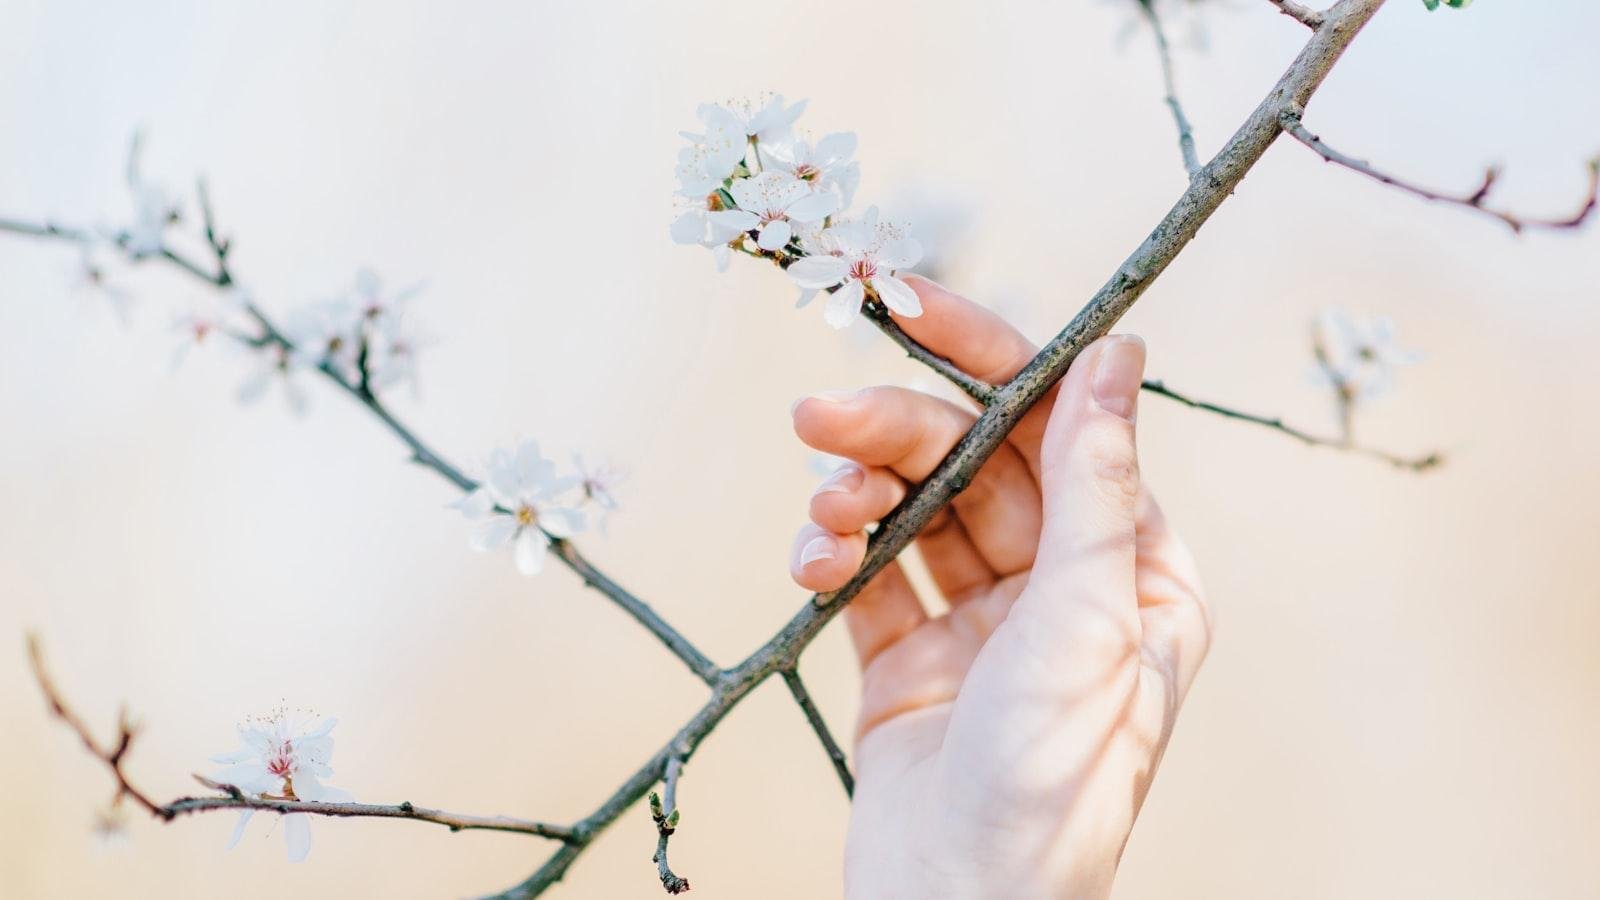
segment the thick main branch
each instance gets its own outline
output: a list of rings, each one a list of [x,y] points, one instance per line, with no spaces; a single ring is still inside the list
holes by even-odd
[[[1344,0],[1326,13],[1326,20],[1271,91],[1213,160],[1201,168],[1172,209],[1070,323],[1016,377],[998,390],[991,404],[933,472],[879,525],[860,569],[842,589],[814,596],[779,632],[735,668],[725,673],[708,703],[591,815],[575,826],[581,842],[562,848],[529,878],[495,897],[504,900],[532,898],[562,879],[593,835],[611,824],[661,778],[669,758],[686,758],[738,703],[772,674],[794,666],[801,652],[871,579],[909,544],[926,523],[968,485],[977,470],[1027,411],[1050,390],[1086,346],[1109,330],[1193,238],[1280,134],[1280,114],[1292,105],[1305,106],[1354,37],[1383,4],[1384,0]]]

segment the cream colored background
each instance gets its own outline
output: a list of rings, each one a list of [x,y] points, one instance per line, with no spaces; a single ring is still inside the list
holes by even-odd
[[[0,11],[0,212],[83,219],[122,210],[118,180],[127,134],[147,128],[149,169],[177,183],[208,172],[243,278],[276,310],[338,289],[360,264],[431,286],[419,310],[440,342],[425,363],[422,401],[396,404],[426,437],[463,462],[518,436],[615,456],[630,469],[625,514],[583,546],[724,664],[742,657],[804,601],[784,563],[813,476],[787,425],[788,402],[811,390],[918,376],[873,334],[834,335],[776,273],[745,264],[718,278],[703,254],[667,242],[674,137],[701,99],[768,88],[811,98],[810,127],[859,131],[866,202],[918,193],[967,208],[975,219],[948,279],[1048,337],[1163,213],[1184,182],[1147,39],[1121,4],[1019,2],[999,4],[133,4],[8,0]],[[1392,314],[1429,360],[1361,420],[1367,438],[1390,448],[1449,450],[1449,468],[1420,479],[1147,398],[1141,425],[1147,475],[1195,547],[1222,618],[1217,642],[1126,855],[1118,898],[1589,897],[1600,895],[1600,717],[1597,358],[1600,266],[1596,234],[1527,237],[1384,189],[1279,145],[1125,323],[1151,342],[1151,373],[1199,394],[1326,427],[1329,412],[1305,378],[1304,322],[1328,302]],[[10,898],[117,896],[456,896],[505,887],[534,868],[548,844],[405,823],[317,821],[311,861],[291,867],[263,820],[233,854],[222,853],[232,814],[134,826],[130,846],[97,853],[87,831],[108,779],[45,714],[22,661],[22,629],[40,629],[64,688],[98,725],[125,699],[146,726],[130,768],[158,796],[185,792],[243,715],[286,701],[340,716],[335,782],[366,798],[567,820],[583,814],[701,702],[702,689],[631,623],[560,570],[524,581],[506,560],[470,554],[446,491],[349,402],[321,391],[303,423],[275,404],[235,409],[238,361],[203,355],[169,375],[169,307],[197,297],[193,284],[150,276],[132,328],[66,290],[70,252],[0,235],[0,797],[0,895]],[[1564,212],[1582,188],[1581,160],[1600,147],[1598,11],[1581,0],[1489,3],[1428,15],[1415,0],[1395,0],[1357,43],[1311,110],[1311,123],[1347,149],[1437,185],[1470,185],[1484,162],[1507,162],[1502,199],[1526,210]],[[776,683],[733,716],[687,768],[674,861],[703,898],[834,896],[847,806],[802,721]],[[1207,19],[1210,50],[1177,59],[1202,152],[1214,150],[1286,65],[1304,35],[1265,3],[1240,0]],[[597,843],[554,897],[656,897],[649,818],[640,807]],[[848,733],[856,679],[841,630],[827,632],[804,668],[831,719]]]

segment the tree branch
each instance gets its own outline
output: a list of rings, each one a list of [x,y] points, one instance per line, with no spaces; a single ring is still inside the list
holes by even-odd
[[[451,831],[488,830],[526,834],[561,841],[573,840],[571,828],[506,817],[487,817],[452,813],[413,805],[410,801],[391,806],[363,803],[327,803],[264,797],[251,797],[236,787],[195,776],[202,785],[226,795],[215,797],[185,797],[160,805],[131,783],[122,766],[136,733],[124,710],[118,717],[118,737],[110,749],[101,746],[81,718],[69,707],[44,665],[40,643],[35,635],[27,635],[27,646],[33,674],[53,714],[67,724],[90,753],[108,766],[117,783],[116,797],[129,796],[153,816],[167,823],[180,815],[225,809],[251,809],[285,813],[303,813],[332,817],[368,817],[407,819],[446,825]]]
[[[1320,155],[1323,159],[1419,197],[1467,208],[1499,220],[1517,234],[1528,228],[1538,228],[1558,230],[1578,228],[1584,224],[1600,204],[1600,156],[1588,162],[1589,184],[1581,206],[1575,214],[1565,218],[1548,219],[1528,218],[1489,207],[1487,201],[1499,175],[1499,169],[1492,167],[1487,170],[1480,184],[1472,193],[1463,195],[1449,194],[1405,181],[1376,169],[1368,162],[1341,153],[1324,142],[1321,137],[1308,130],[1302,123],[1303,109],[1291,106],[1283,111],[1283,129],[1298,141]]]
[[[1012,380],[997,389],[974,425],[927,478],[884,520],[871,538],[864,564],[842,589],[813,596],[783,628],[732,670],[706,672],[712,696],[660,749],[593,812],[566,831],[570,835],[545,864],[521,883],[497,897],[532,898],[562,878],[589,843],[658,782],[665,780],[672,800],[678,771],[702,741],[746,696],[773,674],[794,670],[801,652],[871,579],[909,544],[932,517],[962,491],[1019,420],[1063,376],[1085,346],[1106,333],[1178,255],[1277,138],[1287,109],[1303,107],[1356,35],[1385,0],[1342,0],[1323,16],[1323,22],[1276,85],[1214,159],[1199,169],[1175,205],[1065,328]],[[368,404],[412,449],[417,459],[466,490],[471,482],[425,447],[378,404]],[[259,311],[253,312],[265,331],[261,341],[287,344]],[[348,391],[352,387],[331,365],[322,370]]]
[[[881,524],[870,540],[864,564],[843,588],[815,596],[776,634],[740,664],[726,671],[706,704],[668,742],[574,830],[585,839],[604,829],[656,782],[670,755],[688,758],[701,741],[754,688],[776,672],[793,667],[801,652],[865,585],[904,549],[935,513],[950,502],[1021,418],[1063,375],[1082,349],[1107,332],[1182,250],[1280,134],[1280,113],[1291,104],[1305,105],[1359,31],[1383,5],[1384,0],[1341,0],[1263,101],[1213,160],[1204,166],[1163,220],[1076,316],[1017,376],[997,391],[994,401],[933,472]],[[496,900],[523,900],[537,896],[564,876],[583,848],[578,844],[562,848],[529,878],[492,898]]]
[[[667,893],[675,895],[690,891],[690,882],[672,872],[668,860],[668,843],[679,822],[679,813],[676,801],[676,789],[683,765],[683,758],[673,757],[667,761],[663,779],[664,799],[653,792],[649,798],[653,820],[658,831],[657,848],[652,859],[657,865],[659,878]]]
[[[1187,174],[1192,178],[1200,169],[1192,127],[1177,97],[1170,45],[1153,0],[1139,0],[1139,7],[1149,23],[1155,39],[1165,92],[1165,102],[1169,108],[1178,131],[1180,151]]]
[[[844,753],[832,735],[823,717],[813,701],[796,668],[787,668],[780,672],[790,691],[829,757],[847,796],[852,798],[855,783]]]
[[[600,592],[647,629],[707,685],[715,683],[721,669],[643,601],[620,586],[587,560],[570,540],[550,536],[553,555],[591,587]],[[381,399],[359,381],[348,379],[338,368],[324,361],[316,369],[321,375],[366,408],[410,449],[414,463],[433,471],[466,493],[476,489],[478,484],[428,446],[384,405]],[[208,199],[202,202],[207,239],[217,264],[215,272],[164,246],[158,257],[216,288],[225,288],[234,283],[225,261],[231,245],[217,237]],[[262,328],[262,335],[255,337],[238,336],[245,344],[257,347],[273,345],[292,351],[296,346],[253,301],[245,301],[244,311]],[[84,232],[51,224],[39,225],[0,219],[0,231],[80,242],[88,239]]]
[[[1292,18],[1313,30],[1320,28],[1324,21],[1324,14],[1292,0],[1268,0],[1278,8],[1280,12]]]
[[[887,336],[906,351],[907,356],[923,364],[949,381],[981,405],[986,405],[993,400],[996,388],[962,370],[949,360],[934,353],[911,337],[895,322],[886,308],[876,301],[870,301],[863,305],[863,315],[872,322]]]
[[[1401,469],[1420,472],[1442,465],[1444,458],[1438,453],[1431,453],[1421,457],[1404,457],[1377,449],[1356,445],[1346,439],[1321,437],[1288,425],[1281,418],[1261,416],[1236,410],[1186,396],[1167,387],[1159,380],[1145,380],[1142,386],[1143,390],[1165,397],[1192,408],[1215,413],[1231,419],[1252,423],[1276,430],[1300,441],[1309,446],[1327,447],[1373,457]]]

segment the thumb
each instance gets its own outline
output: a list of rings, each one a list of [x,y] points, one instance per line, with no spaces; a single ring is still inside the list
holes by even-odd
[[[1053,609],[1036,611],[1058,624],[1068,621],[1096,626],[1110,625],[1128,639],[1137,641],[1137,603],[1135,587],[1136,502],[1141,488],[1134,425],[1146,354],[1144,341],[1132,335],[1111,335],[1094,342],[1070,369],[1051,414],[1041,448],[1041,481],[1043,524],[1038,558],[1030,585],[1030,603],[1048,605]]]

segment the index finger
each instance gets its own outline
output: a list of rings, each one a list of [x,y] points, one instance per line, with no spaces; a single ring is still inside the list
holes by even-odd
[[[903,278],[918,296],[923,308],[922,316],[910,318],[891,313],[896,323],[917,342],[976,378],[997,386],[1009,380],[1036,356],[1037,347],[1020,332],[996,313],[921,276],[908,275]],[[1055,393],[1053,389],[1023,417],[1009,435],[1008,440],[1022,456],[1036,480],[1040,477],[1039,450]]]

